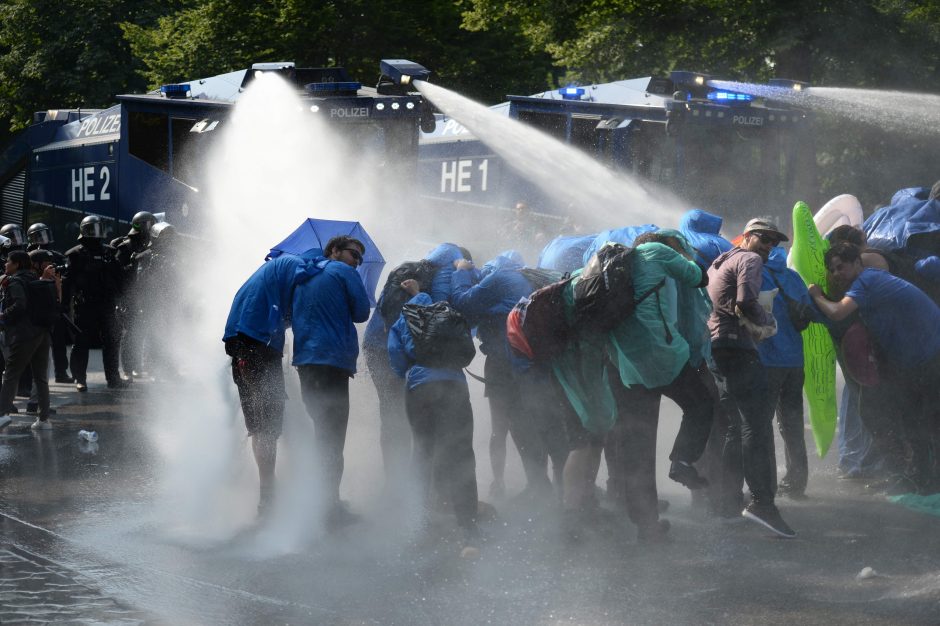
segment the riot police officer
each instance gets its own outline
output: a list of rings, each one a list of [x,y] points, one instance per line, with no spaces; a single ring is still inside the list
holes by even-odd
[[[51,344],[56,383],[68,383],[73,381],[68,372],[68,363],[67,346],[73,342],[67,323],[61,316],[53,327]],[[51,229],[44,223],[38,222],[29,226],[26,232],[27,246],[26,251],[43,250],[51,254],[51,262],[57,268],[64,268],[66,261],[66,256],[50,247],[55,243]]]
[[[123,330],[120,359],[125,376],[139,376],[142,372],[142,357],[143,337],[138,326],[142,315],[140,286],[137,280],[139,261],[149,250],[151,243],[150,230],[158,222],[152,212],[140,211],[133,216],[130,231],[125,235],[114,239],[110,244],[116,251],[116,258],[121,267],[121,294],[118,301],[118,320]]]
[[[105,226],[100,217],[95,215],[88,215],[82,221],[79,228],[79,244],[66,252],[68,264],[63,297],[69,304],[74,322],[80,331],[76,337],[70,360],[71,372],[75,379],[77,391],[87,392],[86,375],[89,349],[100,342],[106,379],[109,388],[123,388],[127,383],[120,377],[119,366],[120,329],[115,318],[116,301],[120,292],[120,266],[117,261],[114,248],[104,242]]]
[[[22,227],[19,224],[9,223],[0,228],[0,235],[9,240],[9,242],[4,241],[2,246],[0,246],[0,261],[5,263],[7,255],[13,250],[26,250],[26,237]]]

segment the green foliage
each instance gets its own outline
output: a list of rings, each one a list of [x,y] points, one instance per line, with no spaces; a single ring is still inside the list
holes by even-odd
[[[34,110],[62,107],[103,107],[112,103],[115,94],[246,68],[251,62],[289,60],[303,66],[346,66],[352,76],[368,85],[377,78],[380,58],[409,58],[434,71],[434,81],[483,102],[500,102],[508,94],[530,94],[571,81],[596,82],[667,73],[674,69],[700,70],[731,79],[760,81],[775,76],[806,80],[816,85],[940,92],[940,0],[848,0],[776,2],[769,0],[427,0],[417,3],[410,0],[166,0],[160,3],[132,0],[5,0],[0,6],[0,138],[28,124]],[[903,173],[886,166],[880,176],[866,162],[885,159],[877,150],[897,147],[890,138],[876,139],[823,119],[817,140],[823,194],[857,185],[874,199],[877,185],[916,184],[925,180],[899,180]],[[937,160],[926,141],[907,141],[921,150],[906,160],[917,163],[920,176]]]
[[[135,79],[133,57],[118,25],[146,3],[124,0],[6,0],[0,7],[0,117],[3,121],[0,132],[17,130],[29,124],[34,110],[69,106],[102,107],[112,103],[114,95],[129,88],[139,88],[143,85]]]

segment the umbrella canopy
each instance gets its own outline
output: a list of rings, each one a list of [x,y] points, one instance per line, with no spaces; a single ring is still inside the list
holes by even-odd
[[[375,291],[386,261],[375,244],[359,222],[355,221],[343,221],[308,218],[286,238],[271,249],[267,257],[269,259],[287,253],[299,255],[304,254],[323,254],[323,250],[332,237],[346,235],[360,240],[366,246],[363,261],[357,270],[362,279],[369,297],[371,307],[375,306]]]

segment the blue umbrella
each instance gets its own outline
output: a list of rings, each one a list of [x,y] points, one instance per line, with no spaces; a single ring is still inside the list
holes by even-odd
[[[366,246],[363,261],[357,269],[366,288],[372,308],[376,303],[374,296],[379,279],[386,261],[375,244],[358,221],[343,221],[308,218],[286,238],[271,249],[267,257],[271,259],[285,253],[300,255],[322,254],[323,249],[332,237],[346,235],[360,240]]]

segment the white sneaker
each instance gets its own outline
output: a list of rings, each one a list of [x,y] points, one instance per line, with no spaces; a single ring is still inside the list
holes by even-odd
[[[4,428],[12,422],[12,418],[10,416],[6,415],[0,415],[0,429]]]
[[[43,420],[37,419],[31,426],[31,430],[48,430],[52,429],[52,424],[47,420]]]

